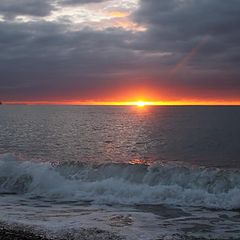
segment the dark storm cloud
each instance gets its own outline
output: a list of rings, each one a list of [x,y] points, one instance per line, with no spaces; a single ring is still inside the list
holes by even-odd
[[[0,23],[0,46],[2,50],[0,57],[0,68],[1,76],[0,95],[4,96],[17,95],[26,98],[45,96],[48,91],[57,95],[70,94],[75,91],[82,96],[88,94],[88,90],[92,91],[96,88],[110,88],[119,84],[111,80],[123,74],[132,72],[131,67],[135,61],[131,61],[132,55],[126,48],[126,42],[132,39],[132,34],[120,29],[110,29],[103,31],[98,31],[89,29],[85,29],[78,31],[69,31],[69,26],[59,23],[50,23],[43,21],[42,22],[20,23],[10,23],[4,22]]]
[[[62,1],[60,0],[59,3],[61,4],[72,5],[83,4],[96,3],[108,1],[109,0],[62,0]]]
[[[223,0],[203,0],[199,1],[195,0],[142,0],[140,9],[135,15],[135,20],[147,26],[148,30],[144,37],[137,47],[154,51],[167,51],[175,53],[176,57],[189,53],[195,48],[201,46],[192,59],[194,61],[200,61],[197,63],[203,63],[207,67],[213,68],[225,66],[236,67],[239,62],[240,46],[239,48],[240,34],[239,28],[240,20],[240,1],[236,0],[231,0],[227,1]]]
[[[6,17],[10,18],[14,17],[18,15],[22,15],[39,16],[46,16],[50,14],[50,13],[53,9],[53,5],[50,4],[54,1],[46,0],[37,0],[39,1],[33,0],[1,0],[0,3],[0,14],[2,14]]]
[[[229,97],[233,99],[240,95],[240,72],[239,68],[240,58],[240,32],[238,28],[240,21],[240,2],[236,0],[142,0],[139,9],[134,13],[133,18],[137,23],[146,27],[146,32],[135,32],[120,28],[111,28],[100,30],[87,28],[83,29],[73,28],[74,23],[57,21],[53,22],[42,21],[19,22],[8,20],[0,23],[0,97],[4,100],[25,100],[64,99],[76,98],[87,99],[103,99],[113,92],[125,86],[133,86],[146,85],[151,86],[162,94],[161,89],[178,97],[181,93],[191,97]],[[19,6],[22,10],[4,10],[1,0],[0,5],[0,13],[16,15],[23,14],[41,16],[51,13],[52,7],[47,1],[38,1],[22,0]],[[81,3],[90,3],[90,1],[64,0],[58,2],[58,7],[66,4]],[[22,7],[28,2],[35,2],[35,11],[28,11]],[[37,4],[43,4],[43,9]]]
[[[161,69],[165,67],[169,69],[169,77],[168,81],[174,85],[179,85],[179,88],[187,89],[201,93],[205,91],[208,95],[209,90],[217,92],[234,93],[240,95],[240,72],[239,68],[240,50],[240,33],[239,29],[240,19],[240,1],[236,0],[231,0],[227,1],[223,0],[160,0],[141,0],[141,5],[137,12],[133,16],[134,20],[146,26],[147,30],[138,41],[132,44],[132,47],[139,51],[154,52],[167,52],[172,54],[168,57],[164,59],[167,61],[154,62],[151,66],[157,66]],[[154,71],[155,79],[161,79],[162,71]]]

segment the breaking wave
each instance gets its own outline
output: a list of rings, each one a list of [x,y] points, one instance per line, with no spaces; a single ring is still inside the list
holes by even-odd
[[[173,165],[163,165],[157,164],[150,166],[143,165],[121,164],[88,165],[77,163],[72,163],[56,165],[17,160],[13,155],[0,155],[0,194],[23,194],[27,196],[36,196],[54,199],[70,199],[76,201],[91,201],[98,204],[169,204],[185,206],[199,206],[218,209],[226,209],[228,210],[240,208],[240,172],[236,170],[197,168]]]

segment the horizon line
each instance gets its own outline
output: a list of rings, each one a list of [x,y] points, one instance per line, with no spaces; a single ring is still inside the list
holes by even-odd
[[[199,101],[195,100],[191,101],[144,101],[140,100],[138,101],[85,101],[87,102],[81,101],[1,101],[2,105],[50,105],[83,106],[137,106],[141,105],[146,106],[240,106],[240,101]]]

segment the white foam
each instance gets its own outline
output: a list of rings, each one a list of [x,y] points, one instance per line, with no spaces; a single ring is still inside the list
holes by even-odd
[[[13,155],[0,155],[0,192],[12,192],[25,195],[46,197],[52,199],[64,199],[93,201],[94,203],[107,204],[112,203],[129,204],[169,204],[187,206],[199,206],[211,208],[228,209],[236,209],[240,208],[240,174],[238,171],[200,168],[191,168],[182,166],[166,165],[156,165],[150,166],[122,164],[108,164],[97,166],[91,166],[80,164],[68,164],[57,166],[53,166],[47,163],[37,163],[26,161],[18,161]]]

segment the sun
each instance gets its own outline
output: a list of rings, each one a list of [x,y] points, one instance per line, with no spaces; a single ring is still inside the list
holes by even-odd
[[[146,103],[142,101],[139,101],[135,104],[139,107],[145,107],[146,105]]]

